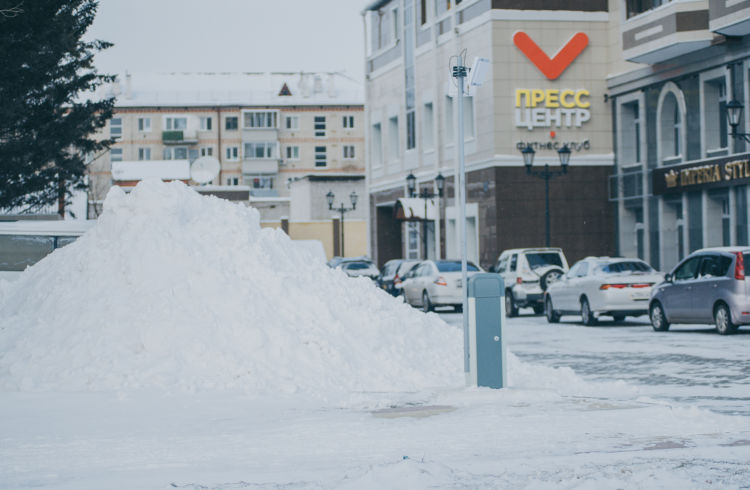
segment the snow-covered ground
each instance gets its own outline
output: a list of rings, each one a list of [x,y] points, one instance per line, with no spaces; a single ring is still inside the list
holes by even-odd
[[[260,230],[255,212],[193,193],[180,184],[146,183],[127,196],[112,191],[96,229],[26,271],[16,283],[0,283],[0,488],[110,489],[421,488],[745,488],[750,486],[750,329],[724,338],[705,328],[675,326],[671,332],[656,333],[642,320],[584,328],[566,317],[559,325],[547,325],[543,318],[525,316],[507,321],[503,340],[509,351],[509,388],[496,390],[463,387],[460,317],[454,314],[422,314],[381,292],[365,279],[352,279],[320,265],[278,231]]]

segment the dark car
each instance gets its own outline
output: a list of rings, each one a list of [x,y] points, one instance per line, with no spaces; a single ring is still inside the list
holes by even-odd
[[[718,333],[724,335],[734,333],[739,326],[750,324],[750,279],[747,275],[748,262],[750,258],[750,247],[722,247],[702,249],[692,253],[678,264],[671,273],[666,275],[664,282],[653,288],[649,306],[650,317],[653,329],[657,331],[667,331],[671,323],[714,324]]]
[[[378,280],[379,286],[393,296],[399,296],[401,293],[401,282],[404,276],[420,260],[398,259],[392,259],[385,263],[380,273]]]

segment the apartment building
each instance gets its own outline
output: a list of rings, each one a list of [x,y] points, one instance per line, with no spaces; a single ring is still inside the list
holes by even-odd
[[[145,177],[184,181],[203,193],[214,194],[251,205],[259,210],[264,225],[282,227],[295,239],[295,232],[304,229],[303,237],[321,239],[330,255],[334,255],[341,245],[334,238],[332,219],[338,216],[327,208],[325,194],[334,187],[347,194],[354,191],[364,196],[364,103],[362,85],[339,73],[199,73],[127,74],[104,91],[117,97],[114,115],[101,135],[116,138],[116,142],[108,152],[92,157],[89,174],[89,217],[100,214],[103,200],[112,184],[130,189]],[[352,237],[366,233],[366,216],[355,211],[347,223]],[[197,178],[192,166],[199,158],[210,161],[219,170],[201,178]],[[294,201],[292,187],[304,187],[308,195],[321,194],[320,199]],[[366,253],[365,244],[351,243],[347,250],[351,254]],[[288,218],[292,215],[306,217],[304,226]],[[310,210],[311,202],[322,209]]]
[[[467,187],[467,223],[468,258],[486,267],[492,265],[504,248],[545,246],[545,215],[550,219],[550,245],[562,247],[571,261],[589,255],[605,255],[615,253],[615,205],[608,200],[607,183],[614,166],[611,105],[606,99],[609,54],[614,40],[609,31],[609,6],[607,0],[381,0],[370,3],[363,12],[366,35],[366,124],[371,252],[380,264],[394,257],[457,257],[459,253],[454,183],[457,170],[457,124],[463,124]],[[459,95],[451,69],[460,54],[469,68],[476,57],[488,58],[492,66],[484,83]],[[526,171],[521,150],[529,147],[535,151],[534,170],[561,170],[557,152],[565,146],[572,151],[566,174],[543,180]],[[407,175],[415,176],[418,190],[437,195],[436,176],[445,176],[445,196],[426,200],[423,212],[407,199]],[[458,104],[463,104],[463,121],[457,121]]]
[[[608,94],[614,117],[614,142],[616,150],[616,170],[611,182],[611,199],[617,206],[618,248],[621,255],[641,257],[662,270],[668,270],[690,252],[703,247],[748,244],[750,164],[750,139],[745,135],[750,127],[747,108],[750,103],[750,0],[624,0],[610,3],[613,30],[619,37],[611,60],[613,76],[608,79]],[[733,129],[729,116],[736,118],[737,126]]]

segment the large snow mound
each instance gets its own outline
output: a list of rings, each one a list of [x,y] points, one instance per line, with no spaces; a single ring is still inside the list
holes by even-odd
[[[381,291],[369,279],[352,279],[323,265],[280,231],[260,228],[258,211],[217,198],[201,196],[183,184],[143,181],[128,195],[115,186],[106,199],[103,213],[95,227],[71,245],[58,250],[23,273],[16,282],[0,284],[0,390],[91,390],[158,389],[185,391],[212,389],[240,389],[250,393],[285,392],[324,395],[334,392],[410,391],[463,384],[461,332],[433,314],[424,315]]]

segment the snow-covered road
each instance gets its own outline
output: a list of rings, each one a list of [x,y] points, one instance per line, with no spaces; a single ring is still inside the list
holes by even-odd
[[[508,322],[505,332],[508,348],[518,356],[509,360],[512,388],[502,390],[442,388],[416,393],[359,393],[346,404],[302,397],[252,397],[231,392],[180,394],[145,392],[52,393],[0,392],[0,488],[128,489],[415,488],[747,488],[750,484],[750,420],[748,416],[750,333],[747,329],[732,337],[719,337],[707,328],[680,328],[656,335],[643,320],[585,328],[570,321],[551,327],[540,317],[521,317]],[[458,315],[441,315],[459,328]]]

